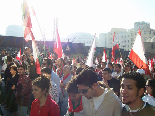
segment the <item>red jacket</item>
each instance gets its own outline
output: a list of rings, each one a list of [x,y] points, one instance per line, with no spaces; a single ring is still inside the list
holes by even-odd
[[[60,116],[59,106],[57,105],[55,101],[52,100],[50,95],[49,94],[44,105],[40,108],[40,103],[38,99],[35,99],[32,103],[31,107],[31,111],[30,116]]]

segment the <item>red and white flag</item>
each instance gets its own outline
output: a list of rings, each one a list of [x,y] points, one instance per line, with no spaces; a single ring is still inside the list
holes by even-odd
[[[86,65],[90,67],[94,67],[93,60],[94,55],[96,48],[96,34],[95,34],[93,42],[91,47],[87,58]]]
[[[112,53],[112,57],[111,62],[115,62],[115,50],[120,48],[119,47],[119,46],[117,42],[116,41],[115,31],[113,37],[113,42]]]
[[[58,58],[61,58],[63,54],[61,43],[58,31],[57,23],[57,19],[56,22],[54,26],[55,26],[54,29],[54,41],[55,39],[54,47],[54,51],[58,56]]]
[[[25,14],[25,18],[27,22],[24,22],[26,26],[24,33],[24,39],[29,40],[31,38],[32,39],[32,43],[33,55],[35,63],[36,71],[37,74],[41,74],[41,70],[39,60],[38,58],[40,54],[39,51],[38,47],[36,43],[34,35],[32,31],[32,26],[31,17],[32,16],[33,18],[34,14],[35,13],[30,13],[28,5],[26,1],[27,0],[24,0],[24,3],[23,3],[26,7],[25,12],[28,14]],[[30,15],[30,14],[33,14],[31,16]],[[25,38],[29,37],[28,38],[28,39]]]
[[[37,74],[41,74],[41,69],[38,57],[39,57],[40,53],[39,54],[39,50],[34,37],[33,33],[31,31],[32,43],[33,55],[35,63],[36,71]]]
[[[102,58],[102,62],[107,62],[107,57],[106,52],[104,47],[104,50]]]
[[[16,58],[19,62],[20,61],[21,55],[21,48],[17,54]]]
[[[143,41],[141,35],[140,28],[136,37],[136,39],[133,45],[133,47],[130,52],[129,57],[134,64],[140,69],[141,69],[145,70],[145,74],[150,75],[150,73],[149,68],[147,64],[147,60],[144,54],[145,52]]]

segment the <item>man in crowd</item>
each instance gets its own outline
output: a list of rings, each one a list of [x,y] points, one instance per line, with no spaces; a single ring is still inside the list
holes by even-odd
[[[121,103],[119,99],[114,93],[111,89],[105,89],[99,86],[97,82],[98,81],[98,77],[96,73],[92,70],[88,69],[84,69],[77,77],[77,80],[76,80],[79,92],[83,95],[82,99],[83,111],[85,116],[120,116],[121,114],[122,108]]]
[[[129,63],[126,63],[124,66],[124,72],[126,73],[131,72],[131,67]]]
[[[152,106],[142,100],[142,96],[144,95],[146,82],[145,81],[144,77],[140,74],[136,72],[130,72],[126,74],[123,74],[122,76],[121,87],[120,92],[121,90],[122,102],[126,105],[123,107],[122,116],[154,116],[155,114],[155,107]]]
[[[14,65],[12,56],[7,56],[7,67],[4,74],[5,87],[7,87],[7,85],[12,76],[10,72],[10,66],[13,65]]]
[[[27,112],[29,105],[30,107],[31,102],[31,98],[32,92],[31,94],[32,87],[31,80],[29,76],[27,75],[25,75],[26,70],[25,67],[26,66],[20,65],[18,67],[18,72],[20,76],[18,80],[17,87],[15,95],[16,99],[16,103],[18,104],[18,110],[17,112],[19,116],[27,116]]]
[[[103,71],[103,79],[106,83],[107,81],[108,86],[111,88],[113,88],[113,90],[118,97],[120,93],[120,81],[116,79],[111,77],[111,69],[109,68],[105,68]]]
[[[114,71],[113,66],[113,64],[111,62],[109,63],[108,64],[108,68],[110,68],[113,74]]]
[[[101,67],[102,69],[106,68],[106,62],[101,62]]]
[[[67,65],[66,64],[63,68],[63,76],[61,80],[60,86],[61,90],[60,97],[60,110],[61,114],[60,112],[61,116],[64,116],[65,115],[67,111],[68,101],[68,97],[69,97],[65,89],[67,83],[71,80],[72,76],[71,74],[70,67]]]
[[[57,85],[58,89],[58,93],[60,94],[60,79],[58,75],[53,71],[52,66],[53,68],[53,63],[51,59],[47,58],[45,58],[44,57],[43,62],[41,67],[43,68],[44,67],[52,69],[51,70],[51,80]]]
[[[57,68],[56,72],[58,75],[60,79],[63,75],[63,68],[65,64],[64,60],[62,59],[64,58],[59,58],[56,63],[57,64]]]
[[[116,78],[121,75],[122,75],[123,71],[122,72],[121,65],[119,64],[115,64],[114,71],[111,76],[114,78]]]

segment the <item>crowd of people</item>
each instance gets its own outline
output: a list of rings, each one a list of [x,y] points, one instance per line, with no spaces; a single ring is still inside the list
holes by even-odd
[[[10,112],[10,115],[15,116],[82,116],[155,116],[155,79],[150,76],[151,75],[146,75],[144,69],[139,69],[128,59],[122,64],[102,62],[100,57],[93,68],[86,65],[86,59],[81,57],[75,58],[75,61],[73,63],[71,58],[63,57],[65,58],[57,58],[56,54],[51,57],[53,58],[45,57],[42,53],[42,57],[40,58],[41,74],[37,74],[36,70],[35,62],[30,48],[25,48],[25,49],[20,61],[17,60],[16,57],[6,54],[6,50],[4,48],[1,52],[0,58],[1,78],[0,109],[0,115],[6,115],[4,111]]]

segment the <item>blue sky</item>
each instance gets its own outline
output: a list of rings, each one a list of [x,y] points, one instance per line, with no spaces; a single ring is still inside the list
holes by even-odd
[[[105,33],[109,32],[112,28],[124,28],[129,29],[134,27],[134,22],[141,21],[145,21],[150,23],[150,27],[155,30],[155,12],[154,14],[155,9],[154,4],[155,6],[155,1],[153,0],[28,0],[33,6],[36,12],[37,17],[39,22],[42,29],[45,30],[45,35],[49,38],[53,37],[52,36],[53,26],[53,17],[54,15],[58,16],[59,22],[58,26],[59,28],[60,38],[64,38],[68,35],[75,32],[87,32],[93,34],[97,33],[97,34],[101,33]],[[21,4],[22,0],[1,0],[0,3],[0,12],[1,16],[0,21],[0,34],[5,35],[5,31],[7,26],[10,25],[21,25],[22,27],[22,19]]]

